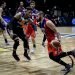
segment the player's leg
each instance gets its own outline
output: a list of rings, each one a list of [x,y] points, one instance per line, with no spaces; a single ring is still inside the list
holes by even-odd
[[[36,42],[35,41],[36,35],[34,30],[31,35],[33,46],[33,48],[36,48]]]
[[[43,41],[42,42],[42,46],[45,47],[46,35],[44,33]]]
[[[28,54],[29,50],[29,44],[25,34],[24,33],[23,29],[22,28],[18,28],[18,30],[17,34],[19,38],[23,41],[24,51],[24,55],[28,60],[32,60],[31,59]]]
[[[15,59],[15,60],[19,61],[20,60],[16,52],[17,48],[19,45],[19,38],[15,35],[13,35],[14,44],[13,47],[13,51],[12,55]]]
[[[31,37],[33,45],[33,50],[32,48],[31,53],[35,53],[34,52],[36,48],[36,40],[35,42],[36,35],[34,29],[31,34]]]
[[[57,52],[57,48],[56,50],[51,44],[48,44],[49,57],[49,58],[58,63],[64,66],[65,66],[66,70],[69,71],[71,67],[70,65],[61,60],[61,58],[66,56],[68,55],[64,52],[61,52],[61,48],[60,47],[60,51],[59,49],[60,53]],[[70,52],[70,54],[71,54],[71,53]]]
[[[14,42],[13,48],[13,52],[12,55],[16,61],[19,61],[20,60],[16,52],[17,48],[19,45],[19,39],[15,32],[16,31],[17,33],[17,28],[14,32],[14,30],[10,30],[10,29],[7,25],[7,31],[10,37]]]
[[[73,50],[71,51],[59,53],[61,54],[57,56],[60,58],[61,58],[71,55],[75,58],[75,50]]]
[[[3,31],[2,31],[4,39],[6,45],[9,45],[8,42],[6,35],[6,30],[5,26],[0,23],[0,26]]]
[[[70,71],[71,66],[60,59],[59,56],[53,56],[53,54],[51,52],[49,55],[49,58],[58,63],[64,66],[65,66],[66,70],[69,71]],[[61,58],[61,55],[60,56]],[[64,56],[64,55],[63,54],[63,56]]]
[[[9,45],[6,35],[6,31],[4,30],[3,29],[3,34],[4,40],[7,46],[8,45]]]

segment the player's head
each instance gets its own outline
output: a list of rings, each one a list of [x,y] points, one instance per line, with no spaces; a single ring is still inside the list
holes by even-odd
[[[38,15],[38,19],[37,17],[38,21],[41,21],[42,20],[44,16],[44,12],[42,11],[40,11]]]
[[[30,6],[31,8],[35,8],[35,2],[33,1],[31,1]]]
[[[23,1],[20,1],[20,6],[24,6],[24,5]]]
[[[31,11],[33,10],[29,7],[25,8],[27,9],[25,16],[26,17],[31,17],[32,13]]]

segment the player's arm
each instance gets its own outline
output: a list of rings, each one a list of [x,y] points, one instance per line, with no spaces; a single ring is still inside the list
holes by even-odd
[[[60,41],[61,37],[60,38],[60,34],[57,30],[56,27],[53,22],[49,20],[49,21],[46,22],[46,25],[53,31],[54,31],[55,34],[59,41]]]
[[[0,8],[0,19],[2,24],[7,25],[7,24],[2,17],[2,14],[3,10],[4,9]]]
[[[30,18],[29,17],[28,22],[33,26],[31,27],[35,30],[33,31],[36,31],[36,27],[33,20]]]

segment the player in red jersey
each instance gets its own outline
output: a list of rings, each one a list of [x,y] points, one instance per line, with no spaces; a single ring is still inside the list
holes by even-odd
[[[32,14],[31,18],[33,21],[34,27],[31,27],[31,29],[33,29],[31,33],[31,36],[33,44],[33,49],[31,50],[32,54],[36,48],[36,44],[35,40],[37,31],[37,27],[38,23],[37,25],[37,19],[36,19],[38,14],[38,10],[35,9],[36,3],[35,5],[35,1],[31,1],[30,6],[32,10],[31,9],[31,14]]]
[[[49,58],[58,63],[64,66],[65,66],[67,72],[70,71],[71,66],[63,61],[62,62],[61,58],[66,56],[71,55],[75,57],[75,50],[66,52],[63,52],[61,46],[60,42],[61,40],[60,41],[61,38],[59,33],[56,28],[56,27],[52,21],[48,19],[46,19],[44,18],[44,14],[41,10],[41,12],[39,12],[39,17],[38,15],[39,21],[43,22],[41,21],[45,20],[44,26],[45,27],[41,28],[44,33],[45,31],[45,33],[48,43],[47,45],[48,49]],[[58,45],[55,41],[59,42],[59,46],[53,46],[55,45],[52,43],[56,43],[56,45]],[[57,39],[56,40],[56,38],[57,38]]]
[[[26,15],[24,17],[26,28],[22,27],[24,28],[24,31],[28,39],[31,37],[33,45],[33,50],[30,51],[33,53],[36,47],[35,40],[36,35],[35,32],[35,26],[33,21],[31,17],[32,15],[31,9],[32,10],[29,6],[27,9]],[[22,23],[22,25],[23,25],[23,24]]]
[[[31,37],[33,45],[33,50],[31,50],[31,54],[32,52],[33,54],[36,47],[35,37],[36,37],[34,24],[31,19],[29,19],[26,30],[26,34],[27,38],[30,38]]]

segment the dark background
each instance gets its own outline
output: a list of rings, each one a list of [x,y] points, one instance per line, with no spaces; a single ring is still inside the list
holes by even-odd
[[[75,18],[75,5],[74,0],[46,0],[45,4],[44,1],[45,0],[34,0],[36,3],[36,9],[44,11],[45,13],[50,15],[53,16],[53,13],[55,9],[54,8],[55,5],[57,7],[56,10],[60,10],[61,12],[61,16],[64,17],[64,21],[65,19],[67,23],[65,24],[60,25],[60,24],[58,25],[63,26],[75,26],[73,23],[72,25],[72,19]],[[17,10],[18,6],[19,6],[19,2],[22,1],[24,2],[24,6],[27,7],[28,5],[26,2],[26,0],[4,0],[5,1],[7,2],[7,8],[11,8],[11,12],[13,16],[14,15],[16,10]],[[64,16],[62,15],[67,14]],[[48,12],[48,10],[49,10],[49,11]],[[59,18],[59,15],[58,16]],[[2,0],[2,1],[3,1],[3,0]]]
[[[74,0],[46,0],[46,3],[44,5],[44,0],[34,0],[36,3],[36,5],[38,9],[43,9],[44,11],[44,8],[51,8],[55,5],[57,5],[57,6],[62,8],[64,10],[75,10],[75,7]],[[26,7],[26,0],[4,0],[5,1],[7,2],[8,6],[14,8],[17,4],[18,6],[19,1],[23,1],[25,4]],[[40,7],[41,8],[39,8],[39,7]],[[3,0],[2,0],[2,1],[3,1]]]

